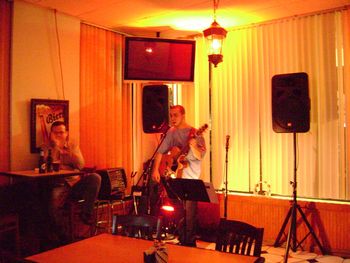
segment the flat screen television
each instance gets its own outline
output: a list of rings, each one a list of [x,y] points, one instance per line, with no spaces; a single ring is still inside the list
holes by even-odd
[[[192,82],[194,78],[195,50],[195,41],[189,40],[177,40],[171,39],[151,38],[125,37],[124,72],[124,80],[143,80],[162,81],[185,82]]]

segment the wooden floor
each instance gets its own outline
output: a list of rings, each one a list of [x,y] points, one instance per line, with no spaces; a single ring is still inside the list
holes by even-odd
[[[337,256],[327,255],[321,255],[313,253],[306,251],[300,251],[294,252],[290,251],[289,255],[288,262],[307,263],[315,262],[334,263],[350,263],[350,259],[345,259],[341,257]],[[276,248],[271,245],[263,245],[262,252],[261,256],[265,258],[265,263],[280,263],[284,262],[285,251],[285,247],[278,247]],[[197,242],[197,247],[209,249],[215,249],[215,243],[207,242],[199,240]]]
[[[350,224],[350,206],[342,204],[338,205],[334,204],[299,201],[318,237],[327,250],[338,256],[320,255],[315,244],[310,244],[310,240],[306,241],[304,249],[312,251],[312,252],[299,252],[290,254],[291,259],[287,262],[331,262],[350,263],[350,259],[344,259],[350,257],[350,245],[348,231]],[[290,206],[289,201],[272,198],[248,196],[229,195],[228,206],[228,219],[233,219],[247,222],[256,226],[265,228],[263,254],[267,262],[283,262],[283,258],[285,253],[285,247],[275,248],[272,245],[287,213]],[[32,248],[38,246],[30,235],[28,240],[22,240],[22,255],[26,255],[39,252]],[[215,211],[202,209],[202,214],[209,215],[216,214],[219,219],[222,215],[223,208],[221,204]],[[218,220],[211,218],[206,218],[204,224],[207,232],[213,222]],[[125,206],[120,204],[114,206],[114,213],[124,213]],[[199,241],[198,246],[207,246],[213,250],[213,239],[209,242]],[[302,224],[298,224],[298,234],[304,234],[305,228]],[[129,202],[126,206],[127,212],[130,208],[131,204]],[[222,197],[220,196],[220,203],[222,204]],[[203,222],[204,216],[200,216]]]

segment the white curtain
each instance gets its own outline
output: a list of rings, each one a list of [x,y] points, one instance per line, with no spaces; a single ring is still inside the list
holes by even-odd
[[[342,72],[341,72],[344,79],[344,92],[347,98],[350,94],[350,74],[345,74],[350,72],[350,8],[342,12],[342,19],[343,28],[342,26],[343,32],[344,37],[342,45],[344,49],[342,62],[344,66]],[[350,177],[348,172],[344,177],[342,185],[348,200],[350,197]],[[347,129],[346,136],[347,140],[344,144],[344,148],[346,144],[346,151],[347,161],[350,156],[350,129]],[[350,127],[350,114],[346,114],[346,127]],[[345,104],[346,113],[350,112],[350,103]],[[349,171],[350,167],[349,168],[350,162],[348,161],[345,163],[346,171]]]
[[[196,97],[198,112],[209,114],[206,110],[210,101],[211,135],[211,175],[215,188],[221,188],[225,178],[225,148],[226,134],[231,136],[228,158],[228,178],[229,190],[248,192],[252,192],[259,181],[265,181],[270,185],[272,194],[292,195],[290,183],[293,179],[294,169],[293,133],[275,133],[272,129],[271,88],[271,78],[277,74],[300,72],[307,72],[309,79],[309,91],[311,104],[310,119],[310,130],[306,133],[297,133],[297,184],[298,196],[331,199],[349,199],[349,190],[345,186],[349,184],[346,172],[345,113],[345,86],[343,70],[343,39],[350,31],[344,27],[343,19],[348,10],[342,10],[291,18],[243,28],[236,29],[228,33],[223,51],[224,61],[216,68],[212,68],[212,81],[210,87],[203,81],[196,83]],[[196,57],[196,65],[201,65],[196,71],[197,79],[203,80],[208,74],[206,57],[201,55]],[[204,50],[204,44],[201,39],[197,39],[197,49]],[[211,94],[210,98],[201,94]]]

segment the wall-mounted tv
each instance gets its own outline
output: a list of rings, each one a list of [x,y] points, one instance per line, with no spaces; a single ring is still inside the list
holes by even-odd
[[[195,47],[195,41],[189,40],[180,40],[153,38],[125,37],[125,43],[124,80],[146,80],[159,81],[190,82],[194,80]]]

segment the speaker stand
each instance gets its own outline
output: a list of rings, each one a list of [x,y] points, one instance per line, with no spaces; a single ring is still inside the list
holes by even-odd
[[[288,233],[287,240],[286,249],[284,259],[284,263],[288,262],[289,249],[291,248],[293,252],[296,252],[297,248],[300,247],[307,237],[311,234],[317,245],[322,253],[325,254],[324,248],[323,248],[307,218],[297,202],[297,183],[296,176],[297,172],[296,157],[296,135],[295,131],[293,134],[294,162],[294,181],[289,182],[293,188],[293,199],[292,204],[283,223],[281,230],[280,230],[273,247],[279,247],[281,244],[281,238],[285,231],[287,225],[290,220],[290,225]],[[309,231],[309,232],[299,243],[297,240],[297,212],[299,212],[303,221],[306,225]]]

